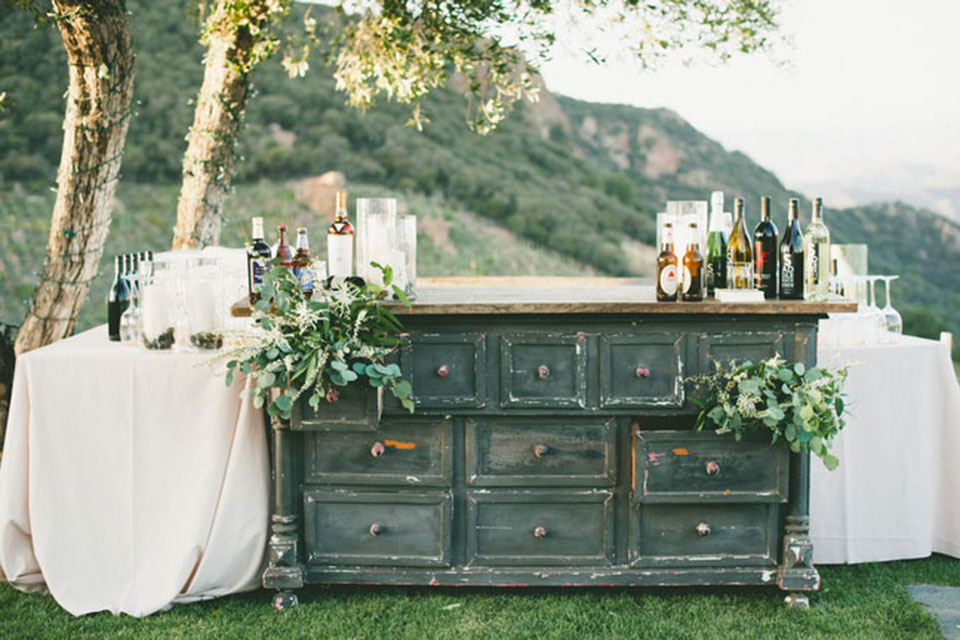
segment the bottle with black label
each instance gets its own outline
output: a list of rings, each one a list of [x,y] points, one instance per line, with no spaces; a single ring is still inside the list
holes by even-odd
[[[727,242],[723,227],[723,211],[724,197],[722,191],[714,191],[711,198],[712,202],[706,247],[706,255],[704,260],[706,288],[709,295],[714,295],[717,288],[727,288],[727,269],[726,264]]]
[[[678,284],[678,260],[674,250],[673,228],[671,223],[664,223],[663,246],[658,257],[657,282],[657,301],[675,302],[677,298]]]
[[[764,195],[761,199],[761,219],[754,230],[754,274],[755,286],[762,291],[765,299],[773,299],[777,297],[778,258],[778,229],[771,219],[770,214],[771,198]]]
[[[264,275],[270,266],[271,254],[271,249],[264,240],[263,217],[253,217],[252,222],[252,242],[247,252],[248,280],[248,286],[249,298],[251,305],[256,304],[260,298],[260,292]]]
[[[131,293],[125,277],[127,265],[126,257],[117,255],[115,259],[115,276],[108,294],[108,336],[111,341],[121,341],[120,326],[120,321],[123,314],[130,305]]]
[[[799,200],[794,198],[789,200],[788,213],[788,221],[779,251],[779,295],[781,299],[790,299],[794,300],[803,299],[804,285],[804,238],[798,216]]]
[[[698,225],[694,222],[690,224],[690,242],[684,255],[682,263],[683,267],[683,281],[682,300],[687,301],[702,301],[704,296],[704,263],[697,239],[699,235]]]

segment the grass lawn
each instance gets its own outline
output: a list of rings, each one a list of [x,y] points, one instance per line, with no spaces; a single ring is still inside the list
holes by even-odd
[[[58,607],[51,597],[20,593],[0,583],[0,638],[81,638],[90,637],[147,638],[187,637],[192,638],[528,638],[778,638],[940,638],[936,621],[908,596],[903,585],[918,583],[960,585],[960,560],[936,556],[922,560],[821,568],[824,588],[812,597],[810,610],[788,610],[783,606],[780,591],[764,588],[696,589],[570,589],[386,588],[364,587],[306,588],[300,592],[301,606],[278,614],[270,608],[270,592],[258,591],[180,607],[140,620],[101,613],[75,619]]]

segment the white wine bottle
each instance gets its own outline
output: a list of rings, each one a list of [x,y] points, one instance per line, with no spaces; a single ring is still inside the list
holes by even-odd
[[[832,264],[830,236],[829,231],[823,220],[823,209],[822,198],[817,197],[814,201],[812,211],[812,219],[804,237],[804,297],[808,300],[822,301],[827,299]]]
[[[733,289],[753,289],[754,268],[751,241],[747,233],[744,218],[744,200],[741,196],[734,200],[735,218],[727,249],[727,287]]]

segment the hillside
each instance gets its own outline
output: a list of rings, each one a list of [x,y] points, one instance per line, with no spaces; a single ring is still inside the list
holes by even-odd
[[[774,175],[737,151],[728,151],[669,110],[593,104],[544,93],[540,103],[522,106],[494,134],[479,138],[464,126],[465,99],[453,90],[440,90],[423,105],[430,121],[422,134],[403,125],[410,113],[403,105],[381,105],[364,114],[346,108],[328,70],[314,61],[305,79],[289,80],[274,60],[253,74],[255,95],[248,108],[240,142],[237,195],[229,201],[225,242],[239,243],[246,220],[255,213],[289,221],[301,209],[285,182],[334,170],[344,171],[351,183],[397,192],[414,209],[437,218],[452,217],[466,233],[449,232],[447,254],[421,257],[430,272],[547,273],[588,268],[611,275],[650,273],[655,214],[667,199],[706,198],[713,189],[746,196],[752,222],[760,195],[773,195],[777,222],[783,222],[786,197],[794,197]],[[0,117],[0,238],[5,264],[0,280],[0,320],[19,322],[19,300],[27,295],[41,262],[50,198],[49,189],[57,165],[66,71],[58,34],[52,29],[32,30],[29,15],[0,4],[0,91],[7,91],[9,107]],[[146,246],[162,247],[169,242],[184,140],[202,71],[196,26],[188,17],[188,2],[162,3],[129,0],[137,58],[137,113],[130,126],[117,213],[107,252]],[[960,334],[960,227],[934,214],[898,204],[835,211],[828,204],[827,218],[836,242],[867,242],[871,247],[871,270],[903,274],[903,281],[895,286],[895,300],[932,309],[943,324]],[[84,323],[93,322],[99,313],[84,310]],[[804,224],[810,206],[805,199]]]

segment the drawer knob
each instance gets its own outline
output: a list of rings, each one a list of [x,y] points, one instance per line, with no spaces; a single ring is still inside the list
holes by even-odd
[[[436,375],[441,378],[445,378],[450,374],[450,369],[448,365],[444,364],[438,367],[436,371]]]
[[[547,537],[547,532],[546,528],[542,525],[537,525],[534,529],[533,534],[535,538],[540,539]]]
[[[539,379],[544,380],[548,379],[550,375],[550,368],[546,365],[540,365],[537,369],[537,375]]]
[[[383,528],[381,524],[374,522],[369,526],[369,532],[371,536],[378,536],[383,532]]]
[[[704,537],[710,535],[711,529],[709,525],[705,522],[701,522],[696,525],[695,530],[699,536]]]
[[[380,457],[384,454],[386,450],[384,444],[378,441],[373,444],[370,451],[371,456],[375,457]]]
[[[635,371],[635,376],[640,379],[645,379],[650,377],[651,373],[649,369],[645,367],[638,366]]]
[[[720,474],[720,466],[718,462],[711,460],[706,463],[705,467],[705,471],[707,475],[714,476]]]
[[[542,444],[538,444],[533,447],[533,452],[535,457],[539,458],[543,458],[549,451],[549,446]]]

